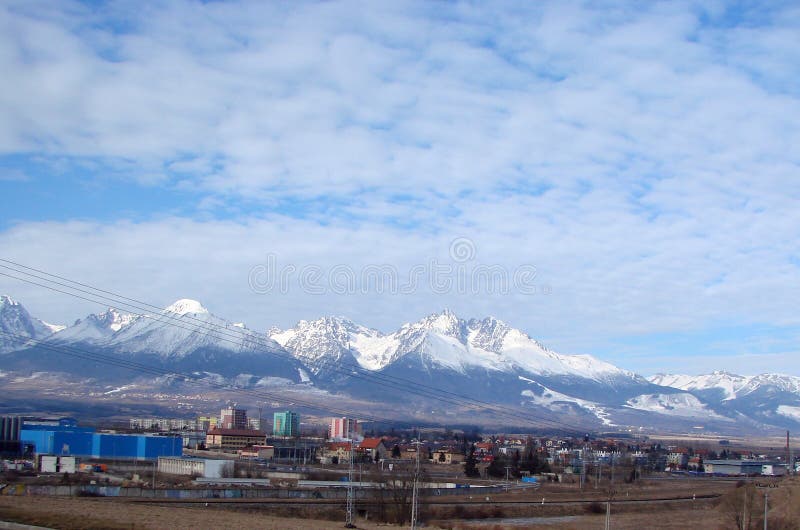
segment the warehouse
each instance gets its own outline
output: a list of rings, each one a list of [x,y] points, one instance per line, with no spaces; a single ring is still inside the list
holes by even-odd
[[[231,460],[222,460],[191,458],[167,457],[158,457],[158,472],[168,474],[196,476],[206,478],[220,478],[233,476],[234,468],[234,462]]]
[[[69,455],[95,458],[129,460],[154,460],[161,456],[182,456],[182,439],[178,436],[156,436],[97,433],[91,428],[74,425],[27,425],[19,432],[22,445],[29,448],[30,452],[37,454]]]
[[[734,476],[743,475],[761,475],[764,462],[758,461],[736,460],[730,459],[728,460],[709,460],[704,462],[704,468],[706,473],[712,473],[718,475]]]

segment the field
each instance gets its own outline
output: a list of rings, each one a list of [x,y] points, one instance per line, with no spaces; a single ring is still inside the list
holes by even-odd
[[[319,529],[344,527],[344,510],[341,502],[253,499],[195,501],[72,497],[0,496],[0,520],[58,529],[193,529],[202,528]],[[605,502],[609,492],[591,488],[582,491],[562,485],[546,485],[535,492],[521,490],[491,496],[439,497],[426,498],[421,509],[422,518],[429,528],[456,529],[552,528],[567,529],[604,528]],[[646,482],[626,489],[623,485],[616,489],[611,511],[612,528],[619,529],[664,528],[671,529],[698,527],[709,529],[736,528],[736,520],[745,497],[749,495],[751,528],[763,526],[763,489],[757,489],[754,483],[743,485],[732,480],[663,480]],[[797,528],[798,521],[796,512],[799,487],[796,478],[777,482],[778,487],[770,490],[770,529]],[[363,512],[356,525],[362,529],[390,528],[399,526],[363,519]],[[377,512],[376,505],[363,502],[359,508],[366,509],[374,517]]]

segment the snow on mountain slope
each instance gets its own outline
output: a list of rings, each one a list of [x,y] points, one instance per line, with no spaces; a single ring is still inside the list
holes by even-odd
[[[800,406],[779,405],[776,410],[777,413],[793,420],[800,423]]]
[[[195,314],[208,314],[209,312],[201,303],[195,300],[187,299],[180,299],[175,302],[164,309],[163,313],[174,313],[178,315]]]
[[[521,395],[526,398],[533,404],[545,407],[551,410],[557,410],[564,404],[574,404],[595,416],[606,426],[614,426],[609,411],[598,403],[569,396],[546,387],[542,387],[543,392],[537,395],[533,390],[522,390]],[[535,381],[528,380],[520,376],[520,379],[535,383]]]
[[[351,331],[356,332],[356,326],[348,321],[333,317],[327,317],[312,321],[301,320],[295,328],[283,331],[272,329],[269,337],[288,350],[310,370],[316,375],[326,371],[336,372],[353,364],[354,361],[349,344]]]
[[[3,294],[0,298],[0,353],[9,352],[24,346],[30,339],[39,340],[52,335],[54,326],[46,323],[37,318],[31,316],[22,304]]]
[[[660,393],[658,394],[648,394],[636,396],[628,401],[626,406],[638,410],[674,416],[706,418],[723,419],[723,417],[715,413],[693,395],[689,393],[666,394]]]
[[[182,299],[167,307],[158,315],[143,315],[130,321],[111,336],[103,345],[128,353],[142,353],[157,354],[164,357],[180,357],[202,348],[210,348],[237,352],[266,350],[273,351],[283,351],[276,343],[264,335],[242,327],[212,314],[197,301]]]
[[[738,391],[745,387],[751,378],[746,376],[741,376],[723,371],[715,371],[710,374],[696,376],[673,374],[659,374],[646,378],[651,382],[655,384],[687,391],[700,390],[719,389],[724,392],[725,399],[734,399]]]
[[[739,399],[762,389],[771,388],[776,390],[800,395],[800,377],[781,374],[762,374],[754,376],[744,376],[733,374],[723,371],[716,371],[710,374],[693,376],[687,375],[659,374],[647,378],[651,383],[692,392],[699,392],[718,389],[724,393],[724,401]]]
[[[52,324],[44,321],[41,321],[44,326],[49,330],[51,334],[59,332],[67,328],[67,326],[65,325]]]
[[[66,328],[53,335],[50,340],[57,342],[72,342],[95,343],[101,342],[107,340],[115,333],[140,318],[139,315],[124,313],[112,308],[111,308],[100,314],[92,314],[82,319],[77,320],[73,325]]]
[[[345,351],[363,368],[374,371],[383,369],[409,356],[428,367],[437,367],[464,373],[472,368],[507,373],[523,372],[538,374],[567,375],[602,380],[617,376],[631,377],[635,375],[587,355],[565,355],[550,351],[524,333],[494,318],[464,321],[448,310],[425,317],[418,322],[406,324],[393,333],[387,334],[357,325],[346,319],[327,317],[312,321],[300,321],[294,328],[287,330],[270,330],[270,336],[304,362],[334,362],[345,357]]]

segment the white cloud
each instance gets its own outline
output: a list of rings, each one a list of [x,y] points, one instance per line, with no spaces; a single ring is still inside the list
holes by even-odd
[[[765,10],[739,26],[729,21],[756,15],[733,12],[723,4],[608,4],[601,8],[561,2],[501,6],[464,3],[357,4],[342,2],[301,4],[219,3],[117,4],[92,11],[78,4],[7,3],[0,13],[0,68],[11,81],[0,92],[0,154],[35,154],[60,172],[75,163],[97,177],[124,179],[198,193],[197,220],[168,218],[154,211],[150,222],[23,222],[0,234],[0,247],[13,258],[164,304],[182,295],[203,298],[217,313],[261,327],[319,314],[344,313],[385,328],[447,305],[466,315],[496,314],[563,349],[591,350],[591,343],[629,334],[681,331],[735,322],[797,326],[798,267],[800,103],[795,83],[800,67],[796,9]],[[247,272],[270,251],[295,264],[389,263],[402,270],[446,252],[450,240],[461,235],[474,239],[481,263],[533,264],[553,293],[545,297],[448,296],[365,297],[256,296],[247,289]],[[51,321],[83,315],[73,300],[53,307],[44,294],[0,278],[0,289],[17,295]]]

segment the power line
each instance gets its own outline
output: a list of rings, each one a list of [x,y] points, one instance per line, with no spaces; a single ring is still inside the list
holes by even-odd
[[[195,317],[189,314],[177,316],[172,313],[163,311],[160,307],[86,284],[11,261],[0,257],[0,261],[13,265],[11,266],[0,264],[0,267],[54,285],[48,285],[26,278],[0,272],[1,275],[94,303],[104,304],[111,303],[113,308],[128,312],[156,310],[160,311],[160,316],[154,320],[193,332],[203,332],[222,341],[230,342],[239,345],[243,341],[252,340],[263,349],[265,354],[292,361],[296,359],[264,341],[261,334],[254,332],[249,336],[245,330],[227,328]],[[333,360],[316,363],[316,367],[326,368],[341,375],[383,385],[424,397],[433,398],[446,403],[467,408],[487,411],[514,421],[523,421],[532,425],[547,424],[552,428],[581,431],[581,427],[539,416],[531,411],[518,411],[480,400],[464,395],[395,376],[372,372],[360,366],[349,363],[335,364]],[[154,318],[143,313],[142,317]],[[52,286],[57,285],[71,291]],[[185,320],[199,322],[194,324]],[[57,278],[60,282],[47,277]]]
[[[529,417],[511,413],[497,405],[483,402],[444,390],[440,390],[407,380],[395,381],[393,377],[383,374],[363,373],[364,368],[349,366],[351,371],[331,365],[331,370],[346,376],[384,385],[425,397],[430,397],[453,405],[470,408],[487,410],[507,419],[526,422],[536,425]],[[188,324],[180,318],[171,313],[162,311],[161,315],[154,320],[193,332],[198,332],[202,331],[221,340],[237,344],[244,336],[241,330],[233,330],[199,319],[190,315],[180,315],[199,322],[203,325]],[[131,311],[127,306],[131,306],[140,311],[144,308],[131,304],[121,304],[114,299],[68,285],[61,282],[56,282],[40,276],[11,268],[0,264],[1,267],[70,289],[99,298],[104,301],[98,300],[24,278],[0,272],[1,275],[91,302],[104,304],[109,302],[118,304],[114,308],[123,311]],[[256,336],[255,343],[265,346],[265,354],[284,359],[297,360],[292,356],[272,350],[260,337]],[[573,429],[568,424],[544,418],[536,418],[541,423],[551,423],[560,428]],[[453,395],[464,401],[457,401],[447,395]],[[419,387],[414,390],[409,389],[405,385]],[[152,308],[159,308],[151,304],[142,303]],[[216,335],[209,327],[217,329]],[[320,364],[332,364],[331,360]],[[142,317],[153,318],[145,313]],[[529,412],[528,416],[537,417]],[[26,268],[22,264],[17,267]],[[233,336],[238,340],[230,340]],[[71,281],[63,277],[64,281]],[[582,430],[577,427],[573,430]],[[50,274],[40,271],[44,274]]]
[[[470,397],[384,374],[374,374],[359,366],[347,365],[343,368],[332,364],[333,360],[318,364],[329,367],[333,371],[354,378],[391,386],[400,390],[435,399],[458,406],[487,410],[499,416],[516,421],[522,421],[536,425],[529,416],[533,417],[540,423],[549,423],[559,428],[570,430],[582,430],[564,423],[540,417],[527,411],[525,416],[513,413],[497,405],[480,401]],[[241,338],[254,339],[245,335],[243,330],[226,328],[188,315],[177,316],[168,312],[163,312],[158,306],[137,301],[139,305],[120,302],[113,298],[34,274],[0,264],[3,268],[82,293],[78,294],[28,279],[0,272],[0,275],[9,277],[57,292],[95,303],[105,304],[110,302],[114,308],[123,311],[130,311],[129,306],[138,311],[148,310],[141,306],[158,309],[162,313],[156,320],[193,332],[204,332],[221,340],[238,344]],[[102,292],[109,292],[78,282],[6,260],[0,260],[23,269],[28,269],[94,290]],[[255,342],[264,347],[264,353],[272,356],[295,361],[295,358],[280,351],[276,351],[256,334]],[[185,316],[201,324],[196,325],[182,321]],[[114,295],[127,300],[136,300],[118,295]],[[457,401],[446,396],[452,396],[463,401]],[[100,299],[88,298],[83,293]],[[405,385],[417,388],[412,391]],[[142,317],[153,318],[145,313]],[[216,334],[208,327],[217,329]]]
[[[416,395],[434,398],[451,404],[465,406],[464,402],[458,403],[443,397],[448,396],[464,400],[468,406],[478,405],[508,417],[508,413],[504,412],[495,404],[485,402],[463,395],[402,378],[372,372],[358,365],[343,363],[342,366],[335,364],[333,360],[317,361],[316,366],[329,369],[344,376],[360,379],[391,386],[397,390],[408,391],[407,385],[417,388]],[[221,340],[238,344],[238,339],[242,338],[243,331],[226,328],[207,322],[187,314],[180,317],[198,321],[200,325],[189,324],[191,328],[185,326],[183,320],[170,313],[166,313],[158,306],[136,301],[150,309],[156,309],[161,312],[161,316],[153,320],[163,320],[177,327],[191,331],[208,331],[209,326],[224,330],[224,332],[217,331],[216,337]],[[55,282],[44,277],[0,265],[4,268],[83,293],[99,298],[104,301],[99,301],[23,278],[0,272],[2,275],[91,302],[103,304],[107,303],[118,304],[114,308],[123,311],[132,311],[126,306],[132,306],[136,311],[149,310],[133,304],[120,304],[117,300],[59,282]],[[263,343],[266,354],[290,360],[297,360],[293,357],[272,349],[267,343]],[[93,287],[61,277],[31,268],[43,274],[49,275],[93,289]],[[529,421],[529,419],[515,415],[510,419]],[[142,317],[154,318],[143,313]],[[19,267],[28,268],[22,265],[15,264]],[[235,341],[227,339],[234,336]],[[1,258],[0,261],[10,262]],[[546,422],[550,420],[540,418]],[[122,297],[127,300],[133,299]]]
[[[67,355],[71,357],[110,365],[153,376],[178,378],[183,382],[200,386],[205,386],[247,395],[258,398],[295,403],[313,409],[348,416],[357,416],[373,422],[391,423],[395,420],[382,417],[357,413],[353,410],[334,408],[327,405],[321,405],[314,402],[294,398],[288,399],[285,394],[279,394],[266,391],[238,387],[233,385],[215,382],[211,380],[198,378],[194,374],[178,371],[164,369],[130,360],[125,359],[61,344],[54,344],[43,340],[31,339],[26,336],[0,330],[0,335],[20,339],[24,339],[34,344],[39,348],[56,353]]]

